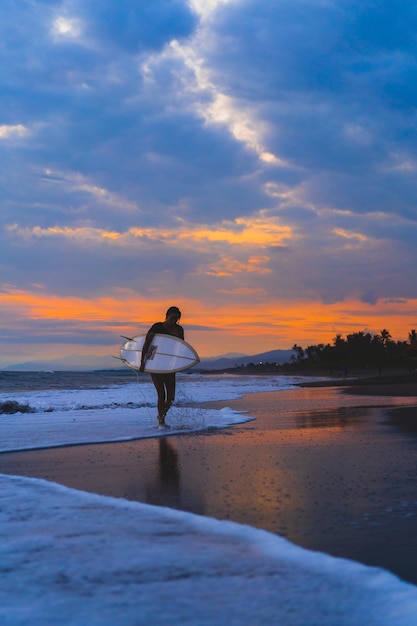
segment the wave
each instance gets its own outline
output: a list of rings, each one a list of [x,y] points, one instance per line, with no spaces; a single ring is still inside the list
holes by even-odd
[[[0,414],[35,413],[49,413],[53,412],[82,411],[110,410],[121,409],[140,409],[155,406],[149,402],[143,402],[139,403],[135,402],[130,402],[122,403],[114,402],[103,404],[89,404],[71,405],[55,407],[51,406],[44,407],[40,406],[35,407],[28,404],[21,404],[16,401],[7,401],[3,402],[0,402]]]
[[[27,413],[32,413],[37,411],[34,408],[27,404],[22,404],[16,401],[8,400],[9,401],[0,402],[0,414],[4,414]]]

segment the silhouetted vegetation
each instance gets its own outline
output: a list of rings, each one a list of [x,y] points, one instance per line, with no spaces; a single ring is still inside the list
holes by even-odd
[[[313,345],[304,348],[294,343],[293,352],[290,362],[282,364],[261,362],[238,366],[220,371],[229,373],[242,374],[286,373],[321,372],[327,375],[338,375],[346,377],[354,371],[366,370],[380,374],[387,370],[394,370],[412,372],[417,369],[417,330],[411,330],[406,341],[393,341],[389,331],[384,329],[378,334],[362,331],[350,334],[344,338],[339,334],[334,338],[332,343]]]
[[[334,339],[332,344],[321,344],[309,346],[305,349],[295,344],[292,348],[294,352],[292,359],[293,369],[324,369],[332,371],[339,370],[347,375],[351,369],[365,369],[376,370],[381,374],[384,369],[399,369],[411,371],[417,368],[417,334],[415,330],[410,331],[407,341],[393,341],[389,330],[383,329],[378,335],[362,331],[350,334],[344,339],[339,333]]]

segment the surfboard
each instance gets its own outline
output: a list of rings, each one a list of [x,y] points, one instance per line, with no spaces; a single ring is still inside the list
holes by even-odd
[[[160,334],[155,334],[149,348],[144,371],[151,373],[172,373],[185,370],[197,364],[200,360],[198,354],[192,346],[183,340],[172,335]],[[121,347],[120,352],[122,361],[129,367],[136,370],[140,369],[142,350],[145,341],[146,335],[141,335],[126,341]]]

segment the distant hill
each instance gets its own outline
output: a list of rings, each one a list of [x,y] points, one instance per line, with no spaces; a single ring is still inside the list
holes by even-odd
[[[95,355],[73,355],[71,356],[48,360],[28,361],[3,367],[3,371],[84,371],[95,370],[118,369],[124,366],[121,361],[111,356],[100,357]]]
[[[245,366],[251,363],[257,364],[262,363],[273,363],[282,364],[290,361],[293,351],[291,350],[282,350],[278,349],[249,356],[247,355],[234,356],[232,357],[226,356],[218,358],[208,359],[203,358],[195,369],[202,370],[213,370],[226,369],[241,366],[241,365]]]
[[[103,370],[119,369],[125,367],[120,360],[110,355],[101,357],[94,355],[73,355],[69,356],[48,360],[33,360],[7,366],[2,369],[5,371],[80,371]],[[274,350],[254,355],[247,355],[231,353],[220,357],[207,359],[203,358],[199,364],[194,368],[194,371],[203,370],[218,370],[231,368],[252,363],[276,363],[281,364],[289,361],[293,352],[292,350]]]

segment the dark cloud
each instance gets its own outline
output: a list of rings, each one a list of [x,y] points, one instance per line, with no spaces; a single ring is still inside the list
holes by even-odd
[[[88,20],[87,32],[94,38],[98,38],[102,45],[111,44],[131,53],[146,50],[158,50],[170,40],[189,36],[195,28],[197,23],[196,18],[184,0],[159,0],[155,3],[148,0],[123,0],[116,3],[112,0],[81,0],[75,5],[82,16]]]
[[[64,235],[33,236],[28,240],[6,240],[2,247],[2,252],[7,260],[10,268],[7,274],[7,282],[29,291],[33,284],[41,284],[46,286],[59,296],[75,295],[96,297],[112,291],[114,287],[135,290],[143,295],[149,294],[154,287],[162,282],[171,283],[174,291],[176,286],[195,266],[201,256],[201,252],[185,250],[154,240],[147,242],[146,238],[131,240],[129,244],[119,245],[101,239],[98,233],[93,239],[83,241],[82,236],[69,238]]]
[[[141,66],[146,54],[160,50],[173,38],[192,34],[197,20],[185,2],[167,1],[151,2],[95,2],[91,1],[49,6],[26,2],[13,11],[11,4],[4,11],[11,23],[19,15],[20,25],[15,38],[8,41],[3,68],[3,100],[4,122],[26,124],[30,136],[11,147],[10,160],[3,172],[6,195],[14,200],[2,215],[5,220],[24,220],[27,225],[70,224],[88,220],[99,227],[107,227],[113,223],[122,229],[132,224],[146,225],[185,210],[189,219],[217,219],[226,213],[231,217],[252,211],[255,206],[267,201],[258,180],[249,177],[256,167],[257,156],[245,150],[222,129],[204,126],[198,116],[184,109],[185,100],[176,77],[184,65],[169,57],[157,66],[152,81],[144,83]],[[127,215],[65,180],[60,185],[50,177],[43,177],[42,172],[49,168],[66,173],[80,172],[87,183],[106,190],[146,209]],[[80,35],[72,37],[54,33],[54,24],[59,17],[80,20]],[[109,49],[109,40],[121,47],[115,52]],[[55,206],[55,221],[50,208]]]
[[[402,67],[403,79],[407,74],[408,64],[403,65],[402,61],[416,52],[415,25],[417,18],[415,3],[408,1],[398,4],[388,0],[381,2],[370,0],[353,4],[348,0],[339,0],[335,2],[311,2],[307,0],[260,4],[251,0],[221,6],[213,29],[217,38],[228,46],[211,46],[210,53],[219,74],[218,81],[224,81],[225,90],[230,84],[233,90],[241,86],[242,96],[275,100],[279,99],[279,91],[283,91],[281,101],[285,102],[289,93],[307,92],[313,97],[317,94],[334,96],[354,88],[355,83],[371,79],[366,95],[376,87],[386,86],[386,79],[398,80],[397,70]],[[237,72],[237,63],[245,60],[245,70]],[[235,75],[234,83],[227,79]],[[410,57],[408,63],[415,66]]]
[[[402,196],[405,202],[396,203],[390,192],[393,177],[386,170],[395,164],[395,154],[416,155],[416,136],[413,130],[417,89],[415,53],[417,44],[414,34],[417,18],[415,3],[373,2],[352,3],[343,1],[316,3],[301,1],[260,4],[249,0],[236,4],[232,3],[219,9],[215,26],[216,42],[207,52],[215,72],[217,81],[223,90],[253,102],[263,120],[269,120],[272,131],[267,137],[268,149],[284,159],[305,169],[305,176],[309,181],[317,174],[320,178],[321,197],[316,192],[315,201],[327,202],[327,188],[332,186],[336,174],[341,184],[330,200],[358,212],[383,209],[401,211],[414,204],[416,186],[405,171],[396,171],[396,187],[403,186]],[[363,199],[359,202],[350,201],[345,192],[348,185]]]

